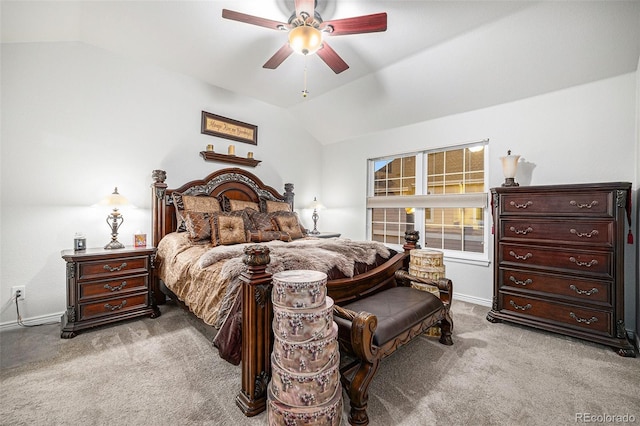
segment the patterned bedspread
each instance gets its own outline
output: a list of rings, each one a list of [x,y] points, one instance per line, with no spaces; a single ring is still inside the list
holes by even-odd
[[[256,243],[240,244],[214,247],[209,244],[195,244],[189,241],[187,232],[167,234],[159,243],[157,254],[157,272],[159,277],[172,292],[199,318],[221,331],[214,341],[223,358],[235,364],[240,361],[235,347],[228,350],[219,346],[221,340],[238,340],[240,335],[232,338],[235,325],[230,325],[240,308],[236,303],[241,287],[240,274],[247,268],[242,261],[245,246]],[[265,243],[259,243],[269,247],[271,260],[266,271],[272,274],[283,270],[304,269],[311,269],[327,273],[329,279],[351,277],[355,274],[363,272],[383,262],[395,253],[381,243],[369,241],[354,241],[347,239],[332,239],[303,238],[292,242],[272,241]]]
[[[228,300],[227,290],[230,279],[220,278],[224,259],[208,267],[200,267],[200,258],[213,247],[209,244],[194,244],[189,241],[187,232],[167,234],[159,243],[156,258],[159,264],[157,268],[158,275],[167,287],[199,318],[207,324],[219,329],[234,300]]]

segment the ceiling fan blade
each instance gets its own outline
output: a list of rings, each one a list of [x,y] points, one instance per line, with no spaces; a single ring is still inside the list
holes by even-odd
[[[337,74],[338,74],[348,69],[349,67],[346,63],[325,41],[320,49],[315,53]]]
[[[226,9],[222,9],[222,16],[223,18],[237,21],[250,24],[264,27],[277,30],[287,29],[291,28],[289,24],[277,21],[254,16]]]
[[[273,69],[277,68],[285,59],[287,59],[293,52],[287,41],[263,66],[263,68]]]
[[[305,12],[307,13],[309,17],[313,18],[314,16],[315,0],[295,0],[295,8],[296,16],[300,16],[301,12]]]
[[[339,35],[344,35],[365,33],[386,31],[387,27],[387,13],[379,13],[363,16],[326,21],[321,24],[319,28],[322,30],[327,29],[327,34],[332,36]]]

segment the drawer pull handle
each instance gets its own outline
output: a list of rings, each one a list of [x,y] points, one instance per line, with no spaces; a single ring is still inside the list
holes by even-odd
[[[583,290],[579,289],[574,285],[573,284],[569,286],[569,288],[577,293],[577,294],[590,296],[590,295],[598,293],[598,289],[597,288],[593,288],[590,290]]]
[[[120,271],[127,266],[127,262],[123,262],[120,266],[116,267],[111,267],[111,266],[107,264],[103,266],[103,270],[104,269],[110,272]]]
[[[570,228],[570,233],[574,234],[579,237],[584,237],[591,238],[592,236],[596,236],[599,234],[598,230],[593,230],[589,232],[582,233],[577,231],[577,230],[572,228],[571,230]]]
[[[520,310],[524,311],[532,308],[532,305],[528,303],[526,305],[522,306],[518,305],[512,300],[510,300],[510,305],[514,307],[516,310]]]
[[[579,323],[584,323],[587,325],[589,325],[598,321],[599,320],[595,317],[591,317],[590,319],[581,318],[572,312],[569,313],[570,317],[577,321]]]
[[[579,266],[591,267],[591,266],[599,264],[597,263],[599,262],[595,259],[591,260],[592,261],[586,262],[579,261],[574,257],[570,257],[570,259],[569,260]]]
[[[533,232],[533,228],[529,227],[523,230],[518,229],[512,226],[511,228],[510,226],[510,231],[511,231],[517,234],[525,235],[531,232]]]
[[[533,281],[530,279],[526,279],[525,281],[517,280],[514,276],[510,276],[509,279],[511,281],[519,285],[525,286],[532,283]]]
[[[515,207],[519,209],[525,209],[530,206],[534,204],[533,203],[532,201],[527,201],[526,203],[522,204],[518,204],[511,200],[510,205]]]
[[[104,288],[109,290],[113,292],[113,291],[117,291],[121,290],[127,285],[126,281],[124,281],[119,285],[114,287],[107,284],[104,285]]]
[[[126,305],[127,301],[125,300],[124,300],[118,305],[116,305],[114,306],[108,303],[105,304],[104,307],[107,310],[114,311],[120,309]]]
[[[596,200],[595,200],[589,203],[579,203],[573,200],[571,202],[570,200],[570,205],[580,208],[585,208],[590,209],[593,207],[598,205],[600,203]]]
[[[527,260],[527,259],[532,257],[533,255],[529,252],[527,253],[523,256],[517,254],[513,251],[510,251],[509,254],[515,258],[519,260]]]

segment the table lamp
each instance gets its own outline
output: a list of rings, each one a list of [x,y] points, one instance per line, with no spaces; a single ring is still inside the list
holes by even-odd
[[[108,216],[106,220],[107,223],[111,229],[111,241],[103,249],[117,249],[124,248],[124,245],[117,240],[118,231],[124,220],[122,214],[118,211],[118,207],[129,204],[128,200],[125,197],[118,193],[117,187],[115,187],[113,193],[108,196],[99,203],[102,205],[112,206],[113,210]]]
[[[311,236],[312,235],[317,235],[321,233],[317,229],[317,222],[319,218],[318,211],[323,206],[318,202],[316,197],[314,197],[314,199],[310,207],[313,208],[312,221],[313,219],[314,227],[312,231],[310,231]]]
[[[502,185],[503,187],[518,186],[520,185],[515,181],[515,177],[517,168],[518,161],[521,155],[511,155],[511,151],[509,149],[506,156],[500,157],[502,164],[503,172],[505,177],[505,181]]]

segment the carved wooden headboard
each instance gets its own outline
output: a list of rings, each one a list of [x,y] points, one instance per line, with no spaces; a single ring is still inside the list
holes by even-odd
[[[293,184],[289,183],[285,184],[285,191],[282,195],[272,187],[266,185],[255,175],[245,170],[238,168],[226,168],[214,172],[203,179],[191,181],[175,189],[169,189],[165,182],[166,172],[162,170],[153,170],[152,175],[154,182],[152,186],[152,243],[155,247],[165,235],[176,230],[177,224],[175,207],[173,201],[173,193],[177,192],[186,195],[219,197],[224,196],[230,199],[258,202],[261,200],[282,201],[289,203],[293,212],[294,202]]]

